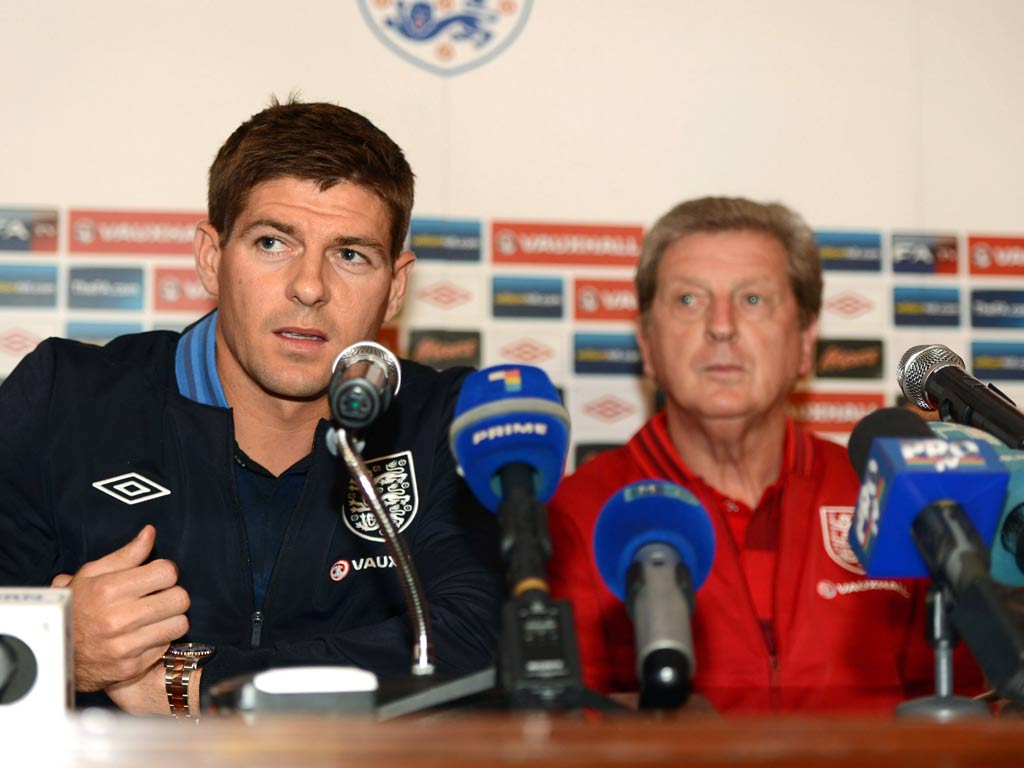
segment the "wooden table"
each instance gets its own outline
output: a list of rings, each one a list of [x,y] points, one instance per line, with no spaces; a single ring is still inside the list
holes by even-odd
[[[959,766],[1022,768],[1024,764],[1024,719],[1003,719],[941,724],[878,718],[723,718],[712,715],[687,713],[661,717],[636,714],[603,718],[539,713],[444,713],[379,722],[360,716],[264,716],[247,720],[241,716],[204,718],[199,724],[160,718],[139,718],[102,711],[76,713],[63,727],[10,729],[0,722],[0,765],[121,766],[196,768],[200,766],[300,766],[357,766],[361,768],[491,766],[673,766],[847,766],[854,768],[933,766],[952,768]]]

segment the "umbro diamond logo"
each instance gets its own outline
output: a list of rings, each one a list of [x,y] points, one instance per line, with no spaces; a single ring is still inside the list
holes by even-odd
[[[95,482],[91,485],[99,490],[128,505],[132,505],[152,500],[170,494],[170,490],[151,480],[137,473],[133,472]]]

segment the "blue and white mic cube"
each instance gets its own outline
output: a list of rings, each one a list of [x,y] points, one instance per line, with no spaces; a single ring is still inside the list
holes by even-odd
[[[915,517],[932,503],[942,500],[953,500],[963,508],[987,546],[991,543],[1000,516],[1009,478],[995,450],[987,442],[978,440],[946,440],[939,438],[876,438],[872,443],[849,533],[849,544],[869,577],[900,578],[928,577],[930,573],[912,540],[911,526]]]
[[[71,631],[71,591],[67,589],[47,588],[0,588],[0,722],[30,718],[35,722],[64,718],[74,706],[74,673]]]

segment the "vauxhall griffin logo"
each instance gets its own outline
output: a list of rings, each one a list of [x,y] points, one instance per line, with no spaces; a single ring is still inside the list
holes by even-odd
[[[403,0],[360,0],[359,6],[368,25],[383,43],[404,59],[433,73],[447,76],[467,71],[492,59],[512,43],[524,27],[532,5],[532,0],[442,0],[407,2]]]
[[[410,525],[418,510],[418,493],[412,454],[410,450],[364,461],[373,477],[374,486],[385,510],[399,533]],[[348,529],[365,540],[384,542],[375,513],[366,503],[355,481],[349,480],[346,508],[343,517]]]

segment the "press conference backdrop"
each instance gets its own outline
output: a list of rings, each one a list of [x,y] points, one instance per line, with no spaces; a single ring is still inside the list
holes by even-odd
[[[976,376],[1024,399],[1024,104],[1018,95],[1024,78],[1024,5],[1013,0],[686,1],[450,0],[412,4],[383,0],[313,0],[154,4],[117,0],[44,2],[0,4],[2,95],[0,187],[0,378],[47,335],[69,336],[99,343],[127,331],[182,327],[214,305],[195,277],[190,256],[193,225],[204,215],[206,170],[219,145],[243,118],[267,105],[270,95],[339,102],[369,116],[405,149],[419,180],[410,246],[418,255],[405,312],[382,340],[404,355],[437,365],[523,363],[542,366],[562,389],[573,421],[574,463],[589,450],[626,440],[650,414],[655,393],[639,374],[632,275],[644,229],[674,202],[708,193],[783,200],[804,214],[818,233],[827,272],[815,374],[792,400],[792,413],[821,432],[841,438],[865,412],[896,399],[895,362],[914,343],[944,343],[962,355]]]

